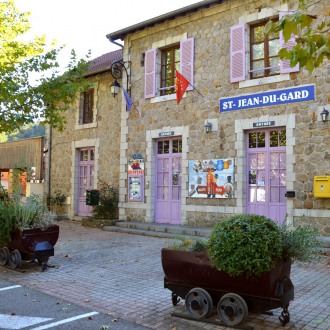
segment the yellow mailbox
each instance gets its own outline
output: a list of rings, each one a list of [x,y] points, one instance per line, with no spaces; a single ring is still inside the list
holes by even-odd
[[[330,198],[330,176],[315,176],[314,179],[314,197],[319,198]]]

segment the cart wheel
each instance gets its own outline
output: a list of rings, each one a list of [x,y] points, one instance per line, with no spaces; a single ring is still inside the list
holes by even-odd
[[[18,250],[15,250],[10,253],[9,264],[9,266],[13,269],[19,268],[21,265],[21,261],[22,261],[20,253]]]
[[[0,249],[0,265],[5,265],[9,263],[10,252],[8,248],[6,247],[4,247]]]
[[[189,291],[185,298],[185,305],[187,309],[192,316],[197,319],[200,319],[209,316],[212,311],[213,305],[212,299],[209,293],[205,290],[201,288],[194,288]]]
[[[240,296],[236,294],[232,293],[228,293],[223,296],[220,300],[217,307],[218,314],[221,319],[224,323],[228,325],[233,326],[237,325],[242,322],[247,318],[248,312],[248,307],[244,299]]]

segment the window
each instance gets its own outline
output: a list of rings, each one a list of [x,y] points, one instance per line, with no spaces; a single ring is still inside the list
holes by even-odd
[[[263,28],[267,21],[272,18],[269,17],[258,23],[252,22],[239,24],[231,27],[230,32],[230,82],[240,82],[249,79],[263,78],[280,74],[295,72],[299,71],[299,67],[298,65],[292,68],[289,61],[285,60],[279,60],[277,54],[279,49],[284,48],[291,49],[296,41],[292,38],[285,44],[282,33],[270,35],[265,37],[263,34]],[[280,13],[279,18],[280,19],[286,13]]]
[[[161,52],[161,76],[160,91],[160,95],[172,94],[175,93],[175,70],[180,70],[180,44],[163,50]]]
[[[266,37],[263,32],[266,22],[265,22],[250,26],[250,69],[250,79],[264,77],[279,74],[280,70],[278,52],[280,48],[279,34],[272,34]]]
[[[189,38],[180,41],[180,44],[174,43],[158,49],[156,48],[150,49],[145,52],[145,98],[151,98],[162,95],[175,94],[175,69],[181,72],[184,77],[193,85],[194,52],[194,38]],[[192,88],[189,84],[187,91],[192,90]]]
[[[93,115],[94,95],[94,89],[89,90],[89,91],[81,93],[80,102],[80,124],[88,124],[93,122]]]

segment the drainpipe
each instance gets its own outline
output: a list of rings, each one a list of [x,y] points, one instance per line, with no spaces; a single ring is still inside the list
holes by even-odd
[[[107,35],[108,40],[112,43],[122,48],[123,50],[124,48],[125,47],[121,44],[113,40],[108,36]]]

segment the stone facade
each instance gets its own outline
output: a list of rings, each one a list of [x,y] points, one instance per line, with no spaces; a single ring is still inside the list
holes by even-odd
[[[209,5],[198,4],[193,10],[181,11],[167,19],[155,18],[153,24],[146,23],[109,34],[108,39],[124,39],[123,57],[129,74],[123,76],[122,83],[125,87],[128,78],[132,100],[139,111],[133,109],[127,113],[125,101],[121,99],[121,114],[116,112],[118,104],[113,100],[108,91],[111,79],[107,76],[96,76],[98,92],[98,115],[97,127],[75,131],[76,119],[73,114],[68,115],[68,125],[63,133],[53,132],[52,189],[60,187],[73,194],[74,190],[72,179],[73,168],[72,149],[84,141],[96,141],[99,149],[97,157],[97,175],[119,183],[120,198],[119,213],[120,220],[147,222],[155,222],[155,207],[157,200],[157,172],[156,165],[157,151],[156,144],[162,133],[171,132],[171,137],[182,139],[181,168],[181,225],[202,226],[212,226],[226,216],[247,211],[247,131],[256,130],[255,123],[270,123],[275,128],[283,128],[286,133],[286,191],[294,191],[295,197],[285,199],[286,219],[287,224],[313,223],[319,227],[323,235],[330,236],[330,198],[317,198],[313,197],[314,185],[314,176],[330,175],[330,122],[321,122],[320,113],[324,108],[330,109],[330,66],[328,62],[311,74],[304,70],[263,78],[231,83],[230,78],[230,27],[236,24],[263,21],[294,8],[294,4],[273,1],[270,8],[268,1],[235,0],[231,1],[206,1]],[[194,85],[197,90],[187,91],[185,96],[178,105],[174,94],[144,98],[145,76],[144,54],[151,49],[161,49],[189,38],[194,38]],[[189,161],[201,159],[223,159],[234,158],[235,180],[235,198],[190,198],[189,193]],[[312,100],[251,108],[244,110],[220,112],[219,100],[272,91],[291,89],[312,84],[316,94]],[[144,156],[143,202],[130,202],[128,196],[128,173],[130,156],[138,153]],[[327,1],[321,0],[310,12],[322,16],[328,10]],[[208,134],[204,131],[206,122],[212,123],[212,132]],[[71,203],[71,215],[75,214]]]
[[[72,219],[78,216],[78,193],[79,151],[83,148],[94,148],[95,152],[94,161],[94,179],[92,189],[97,189],[97,183],[99,178],[116,187],[119,185],[119,176],[120,136],[121,132],[120,127],[121,120],[120,116],[121,98],[120,94],[116,99],[110,94],[110,86],[113,82],[113,78],[108,70],[107,72],[92,75],[88,78],[93,84],[94,91],[93,122],[89,124],[79,125],[79,105],[80,101],[79,96],[70,110],[65,113],[66,124],[64,129],[61,133],[57,130],[48,128],[46,144],[50,151],[46,166],[46,177],[45,184],[50,195],[53,197],[57,190],[68,196],[62,212]]]

